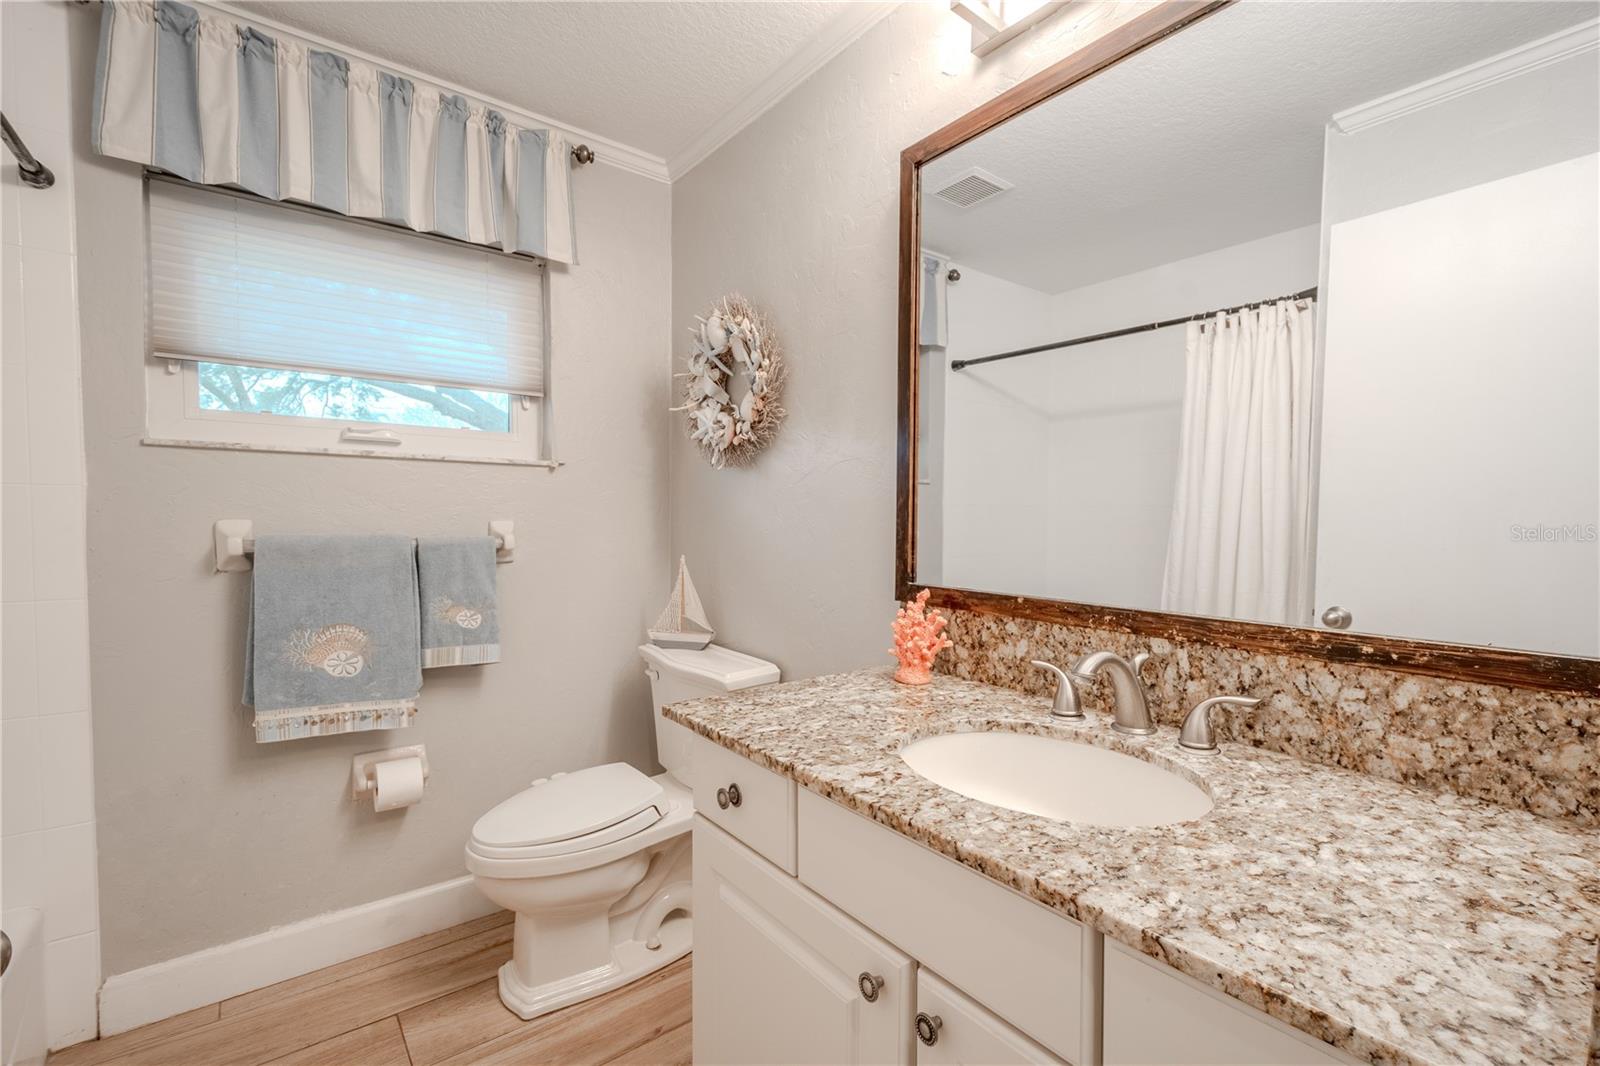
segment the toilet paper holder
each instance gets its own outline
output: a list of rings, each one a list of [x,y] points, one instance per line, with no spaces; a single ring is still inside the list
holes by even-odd
[[[411,758],[420,759],[424,785],[429,777],[430,769],[424,746],[418,744],[358,754],[352,758],[351,786],[352,796],[355,800],[376,790],[376,765],[383,762]]]

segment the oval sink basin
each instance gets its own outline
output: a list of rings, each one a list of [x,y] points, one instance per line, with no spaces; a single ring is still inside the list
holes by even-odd
[[[973,732],[938,735],[914,741],[899,754],[916,774],[969,798],[1054,820],[1109,827],[1153,827],[1198,819],[1213,808],[1211,797],[1189,780],[1146,761],[1093,745],[1037,735],[1003,732]]]

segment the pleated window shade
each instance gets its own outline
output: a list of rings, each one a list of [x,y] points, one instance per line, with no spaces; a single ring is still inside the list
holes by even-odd
[[[149,314],[152,350],[160,357],[313,371],[542,396],[544,363],[543,268],[537,261],[310,212],[161,180],[149,181]]]

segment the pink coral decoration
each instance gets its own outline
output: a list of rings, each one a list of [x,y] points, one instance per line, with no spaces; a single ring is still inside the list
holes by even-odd
[[[936,609],[929,611],[926,605],[931,593],[926,588],[900,608],[891,627],[894,637],[894,647],[890,650],[900,663],[893,680],[904,684],[917,685],[928,684],[931,680],[931,666],[939,652],[954,645],[941,633],[947,625],[947,619]]]

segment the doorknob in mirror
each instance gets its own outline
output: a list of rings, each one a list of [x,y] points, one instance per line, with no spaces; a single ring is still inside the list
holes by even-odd
[[[1327,608],[1321,615],[1321,621],[1326,627],[1341,630],[1348,629],[1352,623],[1353,619],[1351,612],[1340,606],[1335,605]]]

